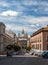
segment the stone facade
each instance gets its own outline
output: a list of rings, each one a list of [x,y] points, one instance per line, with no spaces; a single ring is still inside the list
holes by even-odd
[[[12,38],[10,38],[11,40],[10,44],[17,44],[17,37],[15,33],[10,30],[6,30],[5,33],[10,37]]]
[[[30,39],[30,45],[33,49],[42,50],[48,50],[48,27],[44,27],[46,28],[42,28],[37,31],[34,33],[32,35]]]
[[[4,23],[0,22],[0,51],[4,51],[6,46],[10,44],[17,44],[17,37],[15,33],[10,31],[5,31],[5,27],[6,27]]]
[[[27,41],[29,41],[28,36],[28,34],[23,31],[25,30],[22,30],[22,32],[18,34],[18,44],[21,48],[24,47],[25,48],[29,42]]]
[[[4,49],[4,42],[3,41],[5,33],[5,26],[1,21],[0,24],[0,50],[3,51]]]

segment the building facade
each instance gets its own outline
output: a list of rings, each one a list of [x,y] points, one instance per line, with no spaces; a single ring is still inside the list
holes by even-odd
[[[43,50],[41,51],[46,50],[48,50],[48,27],[44,27],[46,28],[42,28],[37,31],[34,33],[32,35],[30,39],[30,45],[32,49]]]
[[[18,44],[21,48],[25,48],[29,42],[28,43],[29,38],[28,40],[28,34],[23,31],[25,30],[22,30],[22,32],[18,34]]]
[[[4,23],[0,22],[0,50],[3,51],[4,49],[4,45],[5,45],[3,41],[5,33],[5,27]]]
[[[10,30],[6,30],[5,33],[10,37],[12,38],[9,38],[13,41],[9,43],[11,44],[15,44],[16,46],[17,42],[17,37],[15,33]]]
[[[4,23],[0,22],[0,51],[4,51],[6,46],[12,44],[17,44],[17,37],[15,33],[11,31],[5,31],[5,27],[6,27]]]

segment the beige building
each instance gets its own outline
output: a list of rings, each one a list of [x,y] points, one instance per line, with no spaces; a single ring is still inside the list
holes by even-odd
[[[12,37],[10,39],[12,40],[11,44],[17,44],[17,37],[15,33],[10,30],[6,30],[5,33],[10,37]]]
[[[18,34],[18,45],[22,48],[23,47],[24,49],[27,45],[28,44],[29,44],[28,34],[23,31],[25,30],[22,30],[22,32]]]
[[[46,50],[48,50],[48,27],[44,27],[46,28],[42,28],[37,31],[34,33],[32,35],[30,39],[30,46],[33,48],[31,49],[43,50],[41,51]]]
[[[15,33],[11,31],[5,31],[5,27],[6,27],[4,23],[0,22],[0,51],[4,51],[5,47],[10,44],[17,44],[17,37]]]
[[[4,49],[4,45],[5,45],[3,41],[5,33],[5,26],[1,21],[0,23],[0,50],[3,51]]]

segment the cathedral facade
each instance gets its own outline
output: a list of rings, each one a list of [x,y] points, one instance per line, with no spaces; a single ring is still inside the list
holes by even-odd
[[[18,33],[18,45],[22,48],[28,47],[27,46],[28,42],[29,38],[28,40],[28,34],[26,33],[25,32],[23,29],[21,33]]]

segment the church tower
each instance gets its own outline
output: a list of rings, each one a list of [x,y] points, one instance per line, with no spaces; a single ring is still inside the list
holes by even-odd
[[[20,37],[20,33],[18,33],[18,37]]]
[[[24,29],[22,29],[22,34],[24,34]]]

